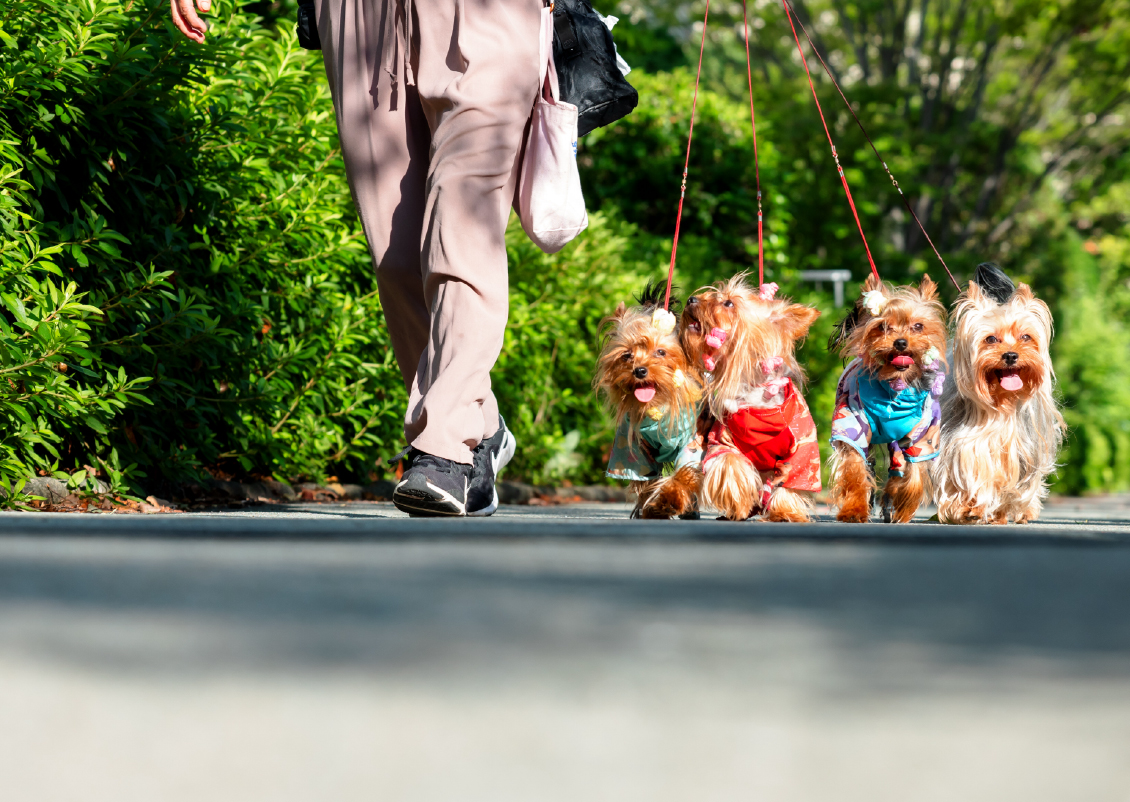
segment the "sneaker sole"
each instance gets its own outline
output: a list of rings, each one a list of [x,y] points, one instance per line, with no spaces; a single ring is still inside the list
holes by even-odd
[[[492,458],[493,472],[497,480],[498,473],[513,457],[516,450],[516,440],[511,432],[507,429],[501,446],[498,455]],[[484,517],[489,516],[496,512],[499,505],[499,499],[497,489],[495,486],[491,504],[479,510],[466,513],[467,517]]]
[[[465,507],[452,496],[443,490],[428,483],[428,487],[434,494],[427,494],[417,490],[396,488],[393,494],[393,503],[399,509],[410,514],[435,517],[466,517]]]

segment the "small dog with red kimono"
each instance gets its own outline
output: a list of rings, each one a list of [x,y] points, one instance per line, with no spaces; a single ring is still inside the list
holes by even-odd
[[[702,502],[730,520],[744,520],[761,514],[771,521],[809,521],[813,494],[820,489],[820,459],[815,426],[802,394],[804,374],[795,357],[795,348],[821,313],[816,309],[776,298],[777,284],[766,284],[755,290],[746,282],[745,273],[700,292],[688,300],[682,315],[681,338],[689,359],[709,373],[706,400],[710,417],[703,463]]]
[[[887,445],[890,459],[883,500],[885,518],[898,523],[910,522],[929,489],[929,474],[920,463],[937,458],[940,438],[940,401],[945,380],[946,331],[942,304],[938,301],[935,283],[926,275],[917,287],[886,285],[873,275],[868,278],[852,312],[836,326],[828,347],[852,359],[839,379],[831,438],[834,450],[830,460],[831,502],[838,509],[837,521],[862,523],[869,521],[876,482],[869,461],[871,446]]]

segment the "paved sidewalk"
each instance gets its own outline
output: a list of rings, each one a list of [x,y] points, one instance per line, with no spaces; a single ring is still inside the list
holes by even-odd
[[[773,524],[762,521],[733,522],[716,520],[709,512],[697,521],[629,521],[631,505],[615,503],[581,503],[550,506],[501,506],[493,517],[470,519],[413,519],[387,502],[282,503],[239,509],[219,509],[176,514],[122,515],[99,513],[0,513],[0,534],[143,537],[214,537],[262,539],[325,538],[355,540],[449,537],[478,539],[563,537],[568,538],[754,540],[871,540],[1048,542],[1061,540],[1130,543],[1130,497],[1119,496],[1090,499],[1052,499],[1040,521],[1027,526],[944,526],[928,520],[935,510],[923,507],[911,525],[880,524],[850,525],[837,523],[827,507],[818,506],[813,524]]]
[[[509,509],[486,521],[409,521],[384,504],[323,505],[161,516],[0,514],[0,773],[4,800],[64,802],[309,802],[315,800],[506,802],[916,801],[1128,802],[1130,785],[1130,519],[1122,499],[1054,503],[1046,522],[1026,527],[788,525],[628,521],[623,504]]]

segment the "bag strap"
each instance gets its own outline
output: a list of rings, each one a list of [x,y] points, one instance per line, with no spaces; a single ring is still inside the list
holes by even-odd
[[[548,90],[549,95],[545,98],[555,104],[560,103],[560,92],[559,79],[555,64],[555,60],[551,49],[549,55],[547,73],[544,85]]]
[[[560,99],[559,81],[553,53],[553,43],[555,30],[554,17],[554,7],[551,3],[543,8],[540,34],[541,38],[539,51],[540,59],[540,71],[539,96],[552,104],[558,103]]]
[[[580,44],[571,17],[565,8],[553,9],[553,26],[564,57],[566,61],[571,60],[581,54]]]

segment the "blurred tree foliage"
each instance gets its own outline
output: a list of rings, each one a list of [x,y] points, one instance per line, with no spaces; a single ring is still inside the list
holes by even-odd
[[[122,490],[199,480],[201,472],[365,480],[384,470],[379,461],[399,450],[404,393],[388,345],[367,251],[345,184],[321,57],[297,49],[292,32],[293,0],[216,5],[209,44],[197,47],[171,29],[165,0],[26,0],[0,8],[0,479],[10,488],[34,472],[67,474],[74,485],[102,478]],[[1130,0],[809,0],[792,2],[950,266],[963,281],[978,261],[995,258],[1020,280],[1031,281],[1057,314],[1055,356],[1071,432],[1057,489],[1074,492],[1130,488],[1130,337],[1122,323],[1130,309],[1130,153],[1125,136],[1130,70]],[[621,18],[614,34],[642,99],[630,117],[583,139],[579,156],[593,224],[575,244],[548,258],[510,226],[511,322],[493,386],[522,446],[510,472],[537,481],[597,481],[611,431],[589,386],[601,318],[667,266],[685,146],[703,3],[650,0],[596,3]],[[812,380],[808,394],[819,425],[827,425],[839,363],[822,345],[836,314],[828,294],[797,281],[801,268],[846,268],[862,279],[866,263],[782,8],[775,0],[755,0],[749,7],[761,178],[766,214],[767,278],[826,311],[801,354]],[[712,6],[677,276],[686,290],[756,266],[756,201],[740,3]],[[811,53],[808,60],[881,271],[895,281],[945,275]]]
[[[951,0],[790,0],[942,255],[962,283],[979,261],[996,260],[1018,279],[1031,282],[1055,313],[1058,332],[1053,351],[1071,432],[1056,490],[1078,492],[1130,488],[1130,344],[1124,326],[1130,278],[1127,171],[1130,166],[1130,3],[1125,0],[1014,0],[990,3]],[[866,261],[780,0],[750,0],[748,14],[766,228],[767,278],[802,296],[797,270],[842,267],[863,279]],[[588,197],[602,208],[614,208],[670,247],[705,2],[622,0],[616,32],[625,60],[668,71],[631,77],[641,89],[641,106],[628,120],[585,138],[580,152]],[[741,3],[712,4],[702,73],[707,93],[700,97],[679,253],[679,277],[693,285],[756,264],[756,218]],[[929,271],[950,300],[957,294],[798,28],[804,52],[883,277],[904,282]],[[810,401],[819,426],[827,427],[838,371],[822,347],[832,312],[825,298],[826,312],[803,351],[811,379]],[[673,40],[683,44],[666,65],[654,63],[653,54]]]

